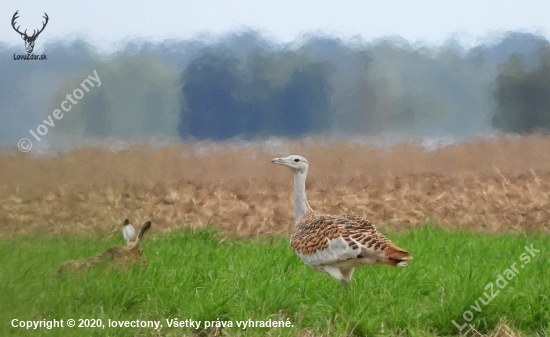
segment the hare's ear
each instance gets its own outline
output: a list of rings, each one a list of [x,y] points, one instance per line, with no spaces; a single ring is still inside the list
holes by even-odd
[[[123,230],[122,228],[124,238],[127,242],[127,246],[130,246],[133,241],[136,240],[136,232],[134,227],[130,224],[128,219],[126,219],[125,218]]]
[[[151,221],[147,221],[142,227],[139,233],[136,241],[136,246],[142,239],[146,231],[148,231],[151,227]]]

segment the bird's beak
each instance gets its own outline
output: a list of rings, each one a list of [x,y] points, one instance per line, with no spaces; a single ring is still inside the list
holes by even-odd
[[[284,163],[283,158],[275,158],[271,160],[272,163],[277,164],[282,164]]]

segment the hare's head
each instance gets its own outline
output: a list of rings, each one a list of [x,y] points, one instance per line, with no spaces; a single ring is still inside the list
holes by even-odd
[[[113,260],[117,262],[127,261],[128,262],[136,262],[141,260],[142,264],[146,264],[146,260],[144,256],[143,251],[139,246],[140,242],[143,238],[145,234],[151,227],[151,221],[145,222],[136,237],[136,231],[133,225],[129,221],[128,219],[125,219],[122,230],[124,238],[126,241],[126,247],[112,247],[113,251]]]

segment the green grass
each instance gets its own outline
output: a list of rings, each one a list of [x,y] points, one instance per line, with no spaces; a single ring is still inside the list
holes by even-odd
[[[205,321],[232,321],[233,327],[223,329],[222,335],[247,335],[293,336],[308,331],[316,335],[335,336],[346,335],[365,336],[456,336],[461,334],[452,322],[464,324],[463,314],[467,309],[475,314],[472,322],[480,332],[489,332],[506,316],[508,326],[527,336],[550,335],[550,274],[548,270],[550,237],[546,235],[477,234],[464,231],[447,232],[433,227],[423,227],[399,235],[388,233],[394,242],[410,251],[414,257],[409,268],[394,268],[387,266],[365,267],[356,270],[349,292],[345,292],[339,282],[306,266],[291,250],[285,237],[266,237],[256,240],[230,237],[220,243],[221,236],[212,231],[176,231],[163,236],[146,238],[142,245],[149,263],[128,268],[111,268],[103,264],[80,274],[56,273],[57,266],[66,260],[90,256],[122,241],[121,237],[106,239],[92,239],[85,237],[25,236],[0,239],[1,268],[0,277],[0,335],[27,336],[91,336],[163,335],[174,336],[199,334],[200,330],[167,327],[166,319],[186,320]],[[106,326],[109,320],[160,320],[163,327],[158,331],[152,328],[67,328],[28,330],[10,327],[12,319],[27,320],[101,319]],[[501,292],[487,305],[480,304],[481,313],[471,308],[483,293],[488,283],[494,281],[515,262],[519,272],[503,289],[493,286]],[[289,321],[294,326],[281,328],[238,328],[236,322],[249,319],[254,321],[277,320]],[[532,246],[540,251],[522,268],[521,254],[526,253],[524,246]]]

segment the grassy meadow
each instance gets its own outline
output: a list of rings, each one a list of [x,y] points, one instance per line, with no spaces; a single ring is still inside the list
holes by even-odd
[[[57,272],[57,268],[63,261],[90,256],[122,241],[119,235],[92,240],[84,236],[14,236],[0,240],[0,254],[5,257],[0,278],[1,321],[0,334],[4,336],[51,336],[64,335],[87,336],[260,336],[458,336],[465,321],[463,313],[469,311],[475,314],[471,322],[480,333],[491,333],[505,318],[507,328],[517,336],[550,336],[550,281],[548,269],[550,237],[540,234],[476,234],[460,230],[450,231],[427,225],[399,234],[389,235],[395,242],[411,251],[414,256],[409,268],[394,268],[387,266],[363,267],[356,270],[349,292],[345,292],[339,282],[306,266],[291,250],[286,238],[279,236],[265,236],[253,239],[227,235],[211,230],[175,230],[166,235],[146,237],[142,245],[149,263],[116,268],[107,262],[84,272]],[[100,319],[105,328],[60,328],[32,330],[10,327],[13,318],[21,320],[64,319]],[[161,328],[108,327],[108,320],[160,321]],[[237,327],[237,321],[255,321],[277,320],[291,323],[292,327]],[[201,328],[169,327],[166,320],[175,319],[182,321],[190,319],[201,322]],[[504,283],[498,279],[513,263],[519,272]],[[477,299],[485,292],[494,298],[485,305]],[[531,254],[525,250],[525,246],[540,250]],[[216,321],[226,322],[226,327],[216,328]],[[212,327],[205,329],[205,321],[212,322]]]
[[[159,148],[135,144],[114,152],[101,147],[84,148],[51,156],[0,150],[0,304],[0,336],[261,336],[454,336],[483,337],[550,336],[550,278],[549,265],[550,181],[550,137],[529,137],[480,140],[429,150],[413,143],[384,148],[351,143],[318,141],[297,143],[286,141],[226,144],[168,144]],[[319,213],[363,215],[387,236],[414,256],[409,268],[365,267],[356,270],[348,293],[339,282],[306,266],[292,251],[287,240],[292,227],[292,175],[287,169],[271,164],[269,159],[290,154],[302,154],[311,162],[306,188],[311,207]],[[86,271],[57,273],[58,268],[64,261],[91,257],[113,245],[125,244],[120,229],[125,217],[138,226],[150,219],[153,225],[141,245],[149,263],[124,266],[102,263]],[[11,325],[30,321],[45,324],[50,319],[64,320],[65,328],[31,330]],[[112,326],[138,320],[158,327]],[[191,320],[201,322],[199,329],[183,326]],[[69,318],[86,327],[66,327]]]

